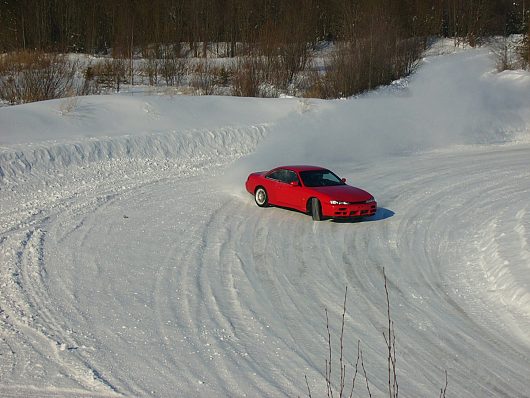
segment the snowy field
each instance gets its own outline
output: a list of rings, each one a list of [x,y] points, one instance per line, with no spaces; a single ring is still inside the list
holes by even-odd
[[[358,98],[336,101],[130,95],[82,97],[71,108],[59,100],[0,109],[0,391],[1,397],[111,397],[115,396],[198,397],[262,397],[307,396],[306,374],[313,396],[326,396],[324,370],[327,353],[326,307],[329,312],[334,358],[338,358],[338,340],[345,286],[349,287],[345,327],[345,358],[349,380],[360,340],[373,397],[385,397],[388,380],[383,332],[387,324],[383,266],[388,277],[392,319],[395,323],[399,391],[403,397],[438,397],[448,371],[447,397],[530,397],[530,74],[522,72],[493,73],[494,63],[486,50],[469,50],[460,53],[426,57],[414,77]],[[259,209],[243,188],[247,173],[292,163],[316,164],[328,167],[375,195],[380,207],[377,215],[363,222],[313,222],[308,215],[276,208]],[[367,397],[364,379],[358,375],[353,397]]]

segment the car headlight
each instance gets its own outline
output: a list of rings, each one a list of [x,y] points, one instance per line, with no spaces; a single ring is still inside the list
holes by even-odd
[[[367,204],[375,202],[375,200],[372,196],[372,198],[366,201],[365,203]]]
[[[335,205],[348,205],[349,203],[350,202],[338,201],[334,200],[330,200],[330,204]]]

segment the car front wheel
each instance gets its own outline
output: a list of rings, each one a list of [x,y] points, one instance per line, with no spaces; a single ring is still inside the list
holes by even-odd
[[[266,190],[262,187],[260,187],[256,189],[255,194],[255,200],[256,204],[260,207],[267,207],[268,205],[268,196]]]
[[[311,201],[311,214],[314,221],[321,221],[322,219],[322,211],[320,201],[316,198],[312,198]]]

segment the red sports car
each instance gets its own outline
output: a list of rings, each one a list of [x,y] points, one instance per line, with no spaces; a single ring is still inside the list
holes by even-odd
[[[356,218],[372,216],[376,213],[377,204],[373,196],[364,190],[347,185],[346,181],[327,169],[315,166],[283,166],[268,171],[251,173],[248,177],[246,183],[246,190],[255,197],[256,204],[261,207],[272,205],[294,209],[312,215],[314,221],[318,221],[324,218]]]

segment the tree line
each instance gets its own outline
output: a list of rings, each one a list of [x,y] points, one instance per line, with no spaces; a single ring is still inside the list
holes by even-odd
[[[387,83],[412,73],[431,37],[452,37],[471,46],[479,45],[488,36],[524,33],[524,39],[519,47],[520,65],[527,66],[530,56],[528,0],[204,0],[0,0],[0,101],[11,104],[102,92],[109,89],[119,91],[121,84],[147,84],[154,86],[190,87],[197,94],[229,94],[243,96],[277,96],[283,93],[298,96],[326,98],[348,97]],[[86,66],[63,55],[70,52],[103,55]],[[498,49],[500,70],[512,67],[507,41]],[[312,58],[321,45],[331,43],[331,49],[317,60]],[[230,57],[230,61],[219,66],[211,62],[212,57]]]
[[[283,36],[283,40],[293,40],[310,43],[326,40],[348,39],[355,35],[366,35],[366,30],[378,24],[390,21],[394,30],[404,37],[455,36],[464,38],[473,46],[484,36],[525,32],[530,0],[295,0],[90,0],[0,0],[0,51],[4,52],[23,49],[64,52],[105,53],[112,49],[114,55],[129,56],[134,49],[154,44],[189,43],[195,56],[206,56],[206,43],[229,43],[222,49],[228,57],[236,55],[238,42],[248,45],[258,43],[271,34]],[[382,9],[385,17],[380,19]]]

